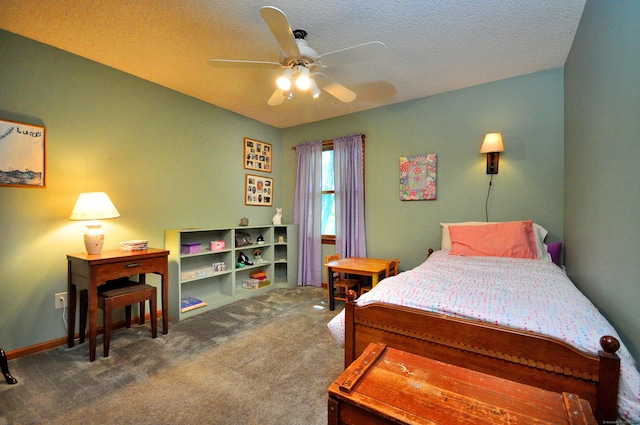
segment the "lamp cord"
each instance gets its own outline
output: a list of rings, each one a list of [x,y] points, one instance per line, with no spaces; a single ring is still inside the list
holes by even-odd
[[[491,174],[490,179],[487,196],[486,198],[485,205],[485,214],[486,222],[488,222],[488,203],[492,185],[492,182],[493,174]]]

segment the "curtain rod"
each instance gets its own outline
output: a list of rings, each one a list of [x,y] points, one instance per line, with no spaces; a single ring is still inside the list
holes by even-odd
[[[322,141],[322,145],[325,146],[332,144],[334,141],[334,139],[329,139],[331,140],[324,140]],[[360,134],[362,137],[363,144],[364,143],[366,138],[365,134]],[[291,148],[292,150],[296,150],[297,146],[297,145]]]

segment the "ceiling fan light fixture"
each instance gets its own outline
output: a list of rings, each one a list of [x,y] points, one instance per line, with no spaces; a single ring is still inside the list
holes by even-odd
[[[288,91],[291,87],[291,80],[293,76],[293,72],[290,68],[286,68],[283,73],[276,81],[276,83],[277,87],[284,91]]]
[[[296,75],[295,79],[296,83],[296,87],[301,90],[308,90],[311,86],[311,82],[310,73],[309,69],[303,66],[299,65],[296,68]]]
[[[314,99],[318,98],[321,92],[315,80],[311,79],[311,82],[310,93],[313,99]]]
[[[271,70],[278,69],[282,70],[281,75],[276,77],[277,88],[266,103],[271,106],[281,105],[285,99],[292,99],[296,89],[304,91],[309,90],[312,98],[318,98],[321,92],[314,80],[321,79],[322,92],[327,94],[344,103],[353,102],[357,97],[355,93],[327,76],[314,71],[318,69],[368,60],[381,56],[386,46],[381,41],[374,41],[337,50],[320,55],[312,48],[306,40],[307,32],[300,29],[292,30],[285,13],[281,10],[273,6],[262,6],[260,10],[260,15],[280,46],[281,50],[278,62],[270,61],[226,59],[211,59],[207,62],[213,66],[227,67],[231,66],[247,68],[263,68]],[[276,74],[271,74],[271,79]]]

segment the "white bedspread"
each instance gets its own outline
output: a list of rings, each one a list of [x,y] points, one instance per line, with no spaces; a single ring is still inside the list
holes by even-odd
[[[382,302],[496,324],[548,335],[561,339],[584,351],[595,354],[601,349],[599,342],[601,336],[610,335],[620,338],[613,328],[590,301],[576,288],[561,269],[551,262],[535,260],[492,257],[468,257],[450,256],[447,251],[435,251],[425,263],[413,269],[382,281],[377,286],[357,300],[357,305],[362,306],[376,302]],[[621,376],[619,396],[619,413],[624,419],[633,423],[640,423],[640,375],[628,350],[622,344],[617,353],[621,360]],[[338,342],[344,346],[344,310],[330,321],[328,327]]]

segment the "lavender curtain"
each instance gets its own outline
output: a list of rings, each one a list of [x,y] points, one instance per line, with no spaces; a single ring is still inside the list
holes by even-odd
[[[364,208],[364,167],[362,135],[354,135],[345,137],[334,139],[334,169],[336,208],[336,252],[340,254],[342,258],[351,257],[366,257],[365,213]]]
[[[294,204],[294,224],[299,225],[299,239],[298,272],[297,281],[299,286],[322,286],[322,269],[321,220],[322,188],[321,184],[322,176],[322,141],[314,141],[296,146],[297,158],[296,190]]]

